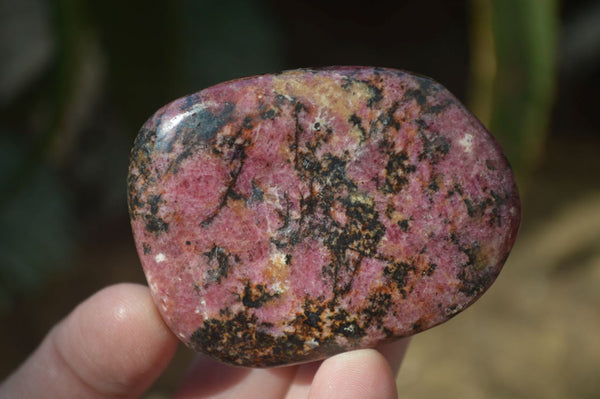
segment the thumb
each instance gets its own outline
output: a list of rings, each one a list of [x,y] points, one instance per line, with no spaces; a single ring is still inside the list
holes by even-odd
[[[0,397],[55,398],[71,397],[84,398],[107,398],[136,397],[146,390],[164,369],[174,354],[178,341],[164,324],[153,303],[147,288],[139,285],[129,284],[119,284],[102,290],[81,304],[65,319],[53,328],[30,358],[0,386]]]

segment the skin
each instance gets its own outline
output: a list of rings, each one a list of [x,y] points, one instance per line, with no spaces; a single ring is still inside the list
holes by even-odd
[[[153,303],[147,287],[131,284],[120,284],[103,289],[82,303],[69,315],[52,329],[34,353],[11,375],[0,386],[0,398],[26,397],[31,398],[132,398],[139,397],[165,369],[174,355],[178,341],[164,324]],[[395,378],[409,340],[401,340],[376,349],[365,349],[340,354],[319,362],[269,369],[247,369],[230,366],[199,356],[184,379],[174,398],[306,398],[365,398],[380,399],[397,398]]]

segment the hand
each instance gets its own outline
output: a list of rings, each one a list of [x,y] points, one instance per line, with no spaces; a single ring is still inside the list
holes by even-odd
[[[140,396],[165,369],[175,352],[178,340],[165,326],[152,301],[147,287],[131,284],[122,284],[106,288],[79,305],[67,318],[55,326],[27,361],[0,385],[0,398],[127,398]],[[403,340],[380,348],[382,352],[371,349],[353,351],[337,355],[321,362],[270,369],[249,369],[230,366],[199,356],[174,397],[181,398],[396,398],[395,375],[409,341]]]

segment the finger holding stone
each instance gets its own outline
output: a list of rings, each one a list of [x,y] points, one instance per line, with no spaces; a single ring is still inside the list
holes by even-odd
[[[305,363],[297,366],[296,372],[288,390],[284,399],[304,399],[308,397],[314,377],[316,373],[322,364],[322,361],[317,361],[315,362]]]
[[[367,398],[374,399],[387,399],[397,398],[397,389],[395,383],[394,376],[386,359],[380,352],[372,349],[365,349],[340,354],[325,360],[315,375],[308,399],[323,399],[328,398],[351,399]]]
[[[174,354],[178,341],[164,324],[159,315],[146,287],[130,284],[120,284],[102,290],[81,304],[65,319],[52,329],[38,348],[22,366],[4,382],[0,389],[0,397],[55,398],[96,398],[137,397],[151,384],[164,369]]]
[[[254,397],[279,399],[284,397],[296,372],[297,366],[268,369],[252,369],[233,366],[218,362],[201,355],[195,361],[182,383],[174,397],[176,399],[199,398],[231,398]]]

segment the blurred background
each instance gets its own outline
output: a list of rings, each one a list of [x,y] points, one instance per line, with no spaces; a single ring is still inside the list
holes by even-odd
[[[416,1],[256,0],[148,2],[144,1],[0,0],[0,380],[34,350],[49,328],[85,298],[106,285],[124,281],[145,282],[133,244],[126,207],[126,179],[129,149],[139,127],[157,108],[174,99],[228,79],[306,66],[367,65],[404,69],[433,77],[465,102],[501,142],[517,174],[523,201],[523,222],[517,245],[497,282],[478,303],[454,319],[413,339],[397,382],[402,398],[600,398],[600,169],[600,2],[592,0],[420,0]],[[181,347],[173,363],[146,397],[165,398],[181,378],[193,354]]]

